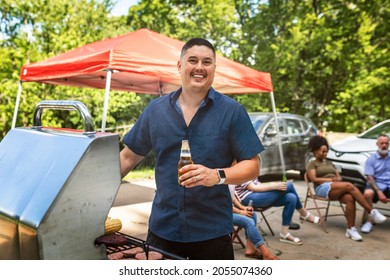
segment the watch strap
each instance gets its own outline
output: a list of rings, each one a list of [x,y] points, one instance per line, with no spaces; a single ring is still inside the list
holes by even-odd
[[[219,185],[224,183],[226,179],[225,173],[223,169],[217,169],[217,174],[219,178],[220,181],[217,184]]]

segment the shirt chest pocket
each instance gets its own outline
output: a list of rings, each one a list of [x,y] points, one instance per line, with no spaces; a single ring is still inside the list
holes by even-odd
[[[231,156],[231,149],[228,132],[227,130],[218,128],[220,129],[200,131],[191,136],[191,141],[193,144],[191,148],[192,157],[194,161],[201,164],[205,162],[214,162],[218,158],[225,158]]]

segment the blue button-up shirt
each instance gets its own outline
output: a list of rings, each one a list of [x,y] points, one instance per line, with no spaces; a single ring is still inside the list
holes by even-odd
[[[238,161],[250,159],[260,153],[264,148],[255,132],[248,115],[243,106],[229,97],[225,96],[211,88],[208,95],[202,103],[187,127],[185,121],[177,102],[181,89],[170,94],[153,100],[143,112],[132,129],[124,138],[123,143],[138,155],[146,156],[150,150],[154,151],[156,158],[155,174],[156,186],[156,193],[149,222],[149,229],[158,236],[165,239],[178,242],[194,242],[212,239],[226,235],[232,232],[232,202],[227,185],[218,185],[211,187],[198,186],[188,189],[178,184],[177,166],[180,156],[181,142],[184,138],[189,140],[192,158],[195,164],[200,164],[210,168],[221,168],[230,167],[234,159]]]
[[[378,152],[376,152],[370,156],[367,160],[365,164],[365,173],[366,175],[370,175],[374,177],[375,181],[378,186],[380,190],[385,191],[386,189],[390,189],[390,154],[389,154],[385,157],[384,158],[380,156]]]

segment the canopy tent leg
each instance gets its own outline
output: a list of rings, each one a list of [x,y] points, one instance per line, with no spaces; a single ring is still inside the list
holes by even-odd
[[[22,89],[22,81],[19,81],[18,88],[17,96],[16,99],[14,112],[13,117],[11,128],[15,128],[17,117],[18,110],[20,102],[20,98]]]
[[[103,111],[102,120],[101,132],[105,132],[106,127],[106,123],[108,108],[109,98],[111,82],[112,72],[114,72],[110,69],[107,69],[106,82],[105,90],[104,103]]]
[[[163,82],[162,84],[161,80],[159,80],[159,96],[163,96]]]
[[[286,172],[285,168],[285,164],[283,152],[281,140],[279,128],[278,124],[278,120],[277,115],[273,91],[271,91],[270,94],[271,101],[273,113],[274,113],[275,125],[277,135],[279,152],[280,154],[280,158],[282,166],[283,175],[285,176]]]

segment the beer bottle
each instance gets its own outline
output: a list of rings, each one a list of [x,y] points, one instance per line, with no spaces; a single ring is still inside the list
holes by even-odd
[[[178,163],[178,178],[180,177],[181,174],[179,172],[180,168],[181,168],[186,165],[190,164],[194,164],[193,163],[191,156],[190,148],[188,140],[182,140],[182,143],[180,155],[180,159]],[[179,178],[178,183],[180,184]]]
[[[285,182],[283,183],[287,182],[287,178],[286,173],[283,173],[282,180],[282,182]]]
[[[248,207],[252,208],[250,210],[252,213],[254,209],[253,208],[253,200],[250,200],[248,204]]]

